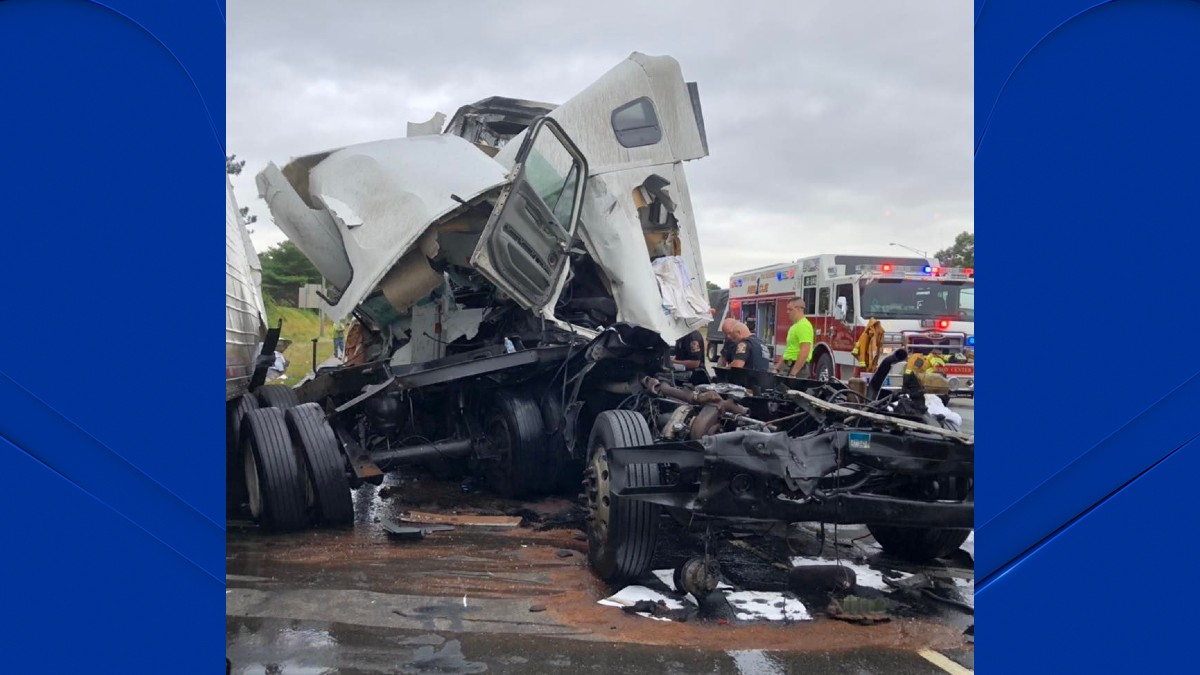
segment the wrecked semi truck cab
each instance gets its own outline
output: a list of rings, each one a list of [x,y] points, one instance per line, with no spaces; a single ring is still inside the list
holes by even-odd
[[[699,98],[673,59],[634,54],[559,107],[496,97],[459,110],[444,133],[434,133],[437,120],[410,127],[410,137],[359,144],[267,166],[256,179],[275,221],[332,286],[325,310],[335,320],[353,317],[345,366],[321,370],[295,389],[296,404],[279,406],[310,421],[273,434],[257,416],[249,420],[247,454],[301,457],[297,471],[256,477],[257,520],[269,530],[289,530],[315,523],[345,523],[350,487],[408,463],[424,463],[447,473],[471,470],[484,475],[496,491],[512,497],[557,490],[580,479],[592,422],[601,412],[621,406],[638,377],[662,371],[669,343],[710,321],[703,285],[703,269],[683,163],[708,155]],[[622,346],[620,336],[633,330],[652,348]]]

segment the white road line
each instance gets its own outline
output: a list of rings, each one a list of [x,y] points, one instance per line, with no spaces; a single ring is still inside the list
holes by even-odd
[[[923,649],[918,652],[918,654],[943,670],[954,675],[973,675],[974,671],[966,668],[938,652],[927,649]]]

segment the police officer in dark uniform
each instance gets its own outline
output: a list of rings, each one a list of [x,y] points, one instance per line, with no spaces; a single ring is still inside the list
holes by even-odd
[[[733,329],[736,342],[733,352],[731,363],[731,368],[744,368],[750,370],[769,372],[771,368],[771,359],[767,346],[757,336],[753,335],[745,324],[739,324]]]
[[[706,359],[702,334],[698,330],[685,335],[675,343],[672,362],[677,366],[692,372],[691,379],[693,384],[707,383],[709,379],[705,367]]]

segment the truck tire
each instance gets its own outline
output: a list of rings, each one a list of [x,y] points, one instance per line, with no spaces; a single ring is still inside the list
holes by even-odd
[[[585,473],[585,501],[588,507],[588,560],[598,577],[609,583],[618,583],[638,578],[649,570],[656,547],[660,509],[658,505],[615,497],[610,493],[608,475],[608,449],[647,445],[654,442],[645,420],[633,411],[604,411],[597,417],[589,440],[588,467]],[[638,464],[629,466],[628,484],[632,487],[641,487],[661,484],[657,464]]]
[[[545,437],[546,453],[543,476],[541,480],[547,491],[557,493],[569,493],[578,486],[583,473],[583,459],[571,457],[566,447],[564,420],[566,416],[560,396],[560,389],[556,387],[544,387],[538,399],[542,414]]]
[[[295,407],[300,404],[298,398],[293,389],[284,385],[267,385],[258,388],[255,393],[262,408],[277,408],[283,410]]]
[[[231,455],[237,455],[235,451],[240,445],[240,434],[242,421],[247,413],[260,408],[258,401],[254,395],[247,393],[238,398],[236,402],[230,406],[227,415],[227,445],[231,450]]]
[[[914,562],[924,562],[949,555],[958,549],[970,534],[970,530],[937,529],[933,528],[915,528],[873,525],[868,525],[869,531],[886,553],[901,559]]]
[[[492,489],[506,498],[515,499],[523,498],[551,486],[544,483],[548,471],[542,414],[535,399],[525,392],[510,390],[499,390],[484,416],[483,425],[486,439],[497,456],[486,461],[485,474]]]
[[[304,473],[290,439],[283,411],[273,408],[267,408],[252,411],[246,414],[241,427],[241,448],[252,515],[267,532],[289,532],[305,528],[309,523],[306,505]]]
[[[822,351],[815,361],[813,370],[810,377],[817,380],[827,379],[837,379],[836,367],[833,359],[831,355],[828,351]]]
[[[303,457],[308,478],[312,485],[318,522],[332,526],[352,525],[354,517],[351,493],[346,473],[345,460],[336,436],[319,404],[308,403],[286,410],[285,416],[292,443]]]
[[[227,481],[226,485],[227,495],[226,511],[228,517],[237,517],[248,499],[244,465],[240,452],[241,426],[246,414],[259,408],[257,400],[253,395],[247,393],[228,406],[227,413],[227,452],[226,465]]]

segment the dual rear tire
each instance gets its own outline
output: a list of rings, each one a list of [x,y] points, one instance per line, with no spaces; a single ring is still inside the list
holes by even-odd
[[[267,531],[278,533],[298,531],[313,525],[342,526],[353,522],[353,509],[344,456],[334,433],[318,404],[287,405],[296,401],[290,388],[285,395],[274,391],[264,395],[264,390],[286,389],[282,387],[261,387],[254,398],[246,396],[230,412],[231,439],[235,450],[230,459],[231,472],[239,463],[244,480],[244,494],[252,517]],[[282,403],[282,407],[254,408],[255,397],[259,403]]]

